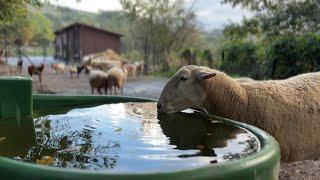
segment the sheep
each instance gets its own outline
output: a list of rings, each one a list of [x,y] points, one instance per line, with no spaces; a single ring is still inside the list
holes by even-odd
[[[238,77],[240,78],[235,78],[236,81],[240,83],[253,82],[254,80],[254,79],[247,77]]]
[[[238,82],[222,72],[204,67],[196,66],[185,66],[180,69],[169,81],[165,86],[159,100],[158,107],[159,112],[172,113],[180,111],[189,107],[203,108],[214,114],[254,125],[266,131],[276,138],[280,145],[282,152],[282,160],[286,162],[307,159],[312,159],[320,157],[320,140],[319,136],[320,128],[320,73],[309,73],[300,75],[284,80],[255,81],[243,83]]]
[[[120,62],[107,60],[104,60],[100,58],[101,59],[93,59],[95,60],[90,59],[83,64],[86,66],[90,66],[94,69],[98,69],[106,72],[113,67],[120,67]]]
[[[135,65],[130,63],[127,63],[123,65],[122,68],[126,70],[128,74],[129,76],[129,74],[133,76],[135,79],[136,75],[136,70],[137,70]]]
[[[89,82],[91,89],[92,94],[94,94],[94,89],[97,89],[97,91],[100,95],[102,94],[101,89],[104,88],[105,92],[105,94],[107,94],[108,88],[108,77],[107,73],[104,72],[100,70],[94,70],[89,67],[86,67],[86,68],[88,72],[88,76]]]
[[[34,75],[38,75],[40,84],[41,91],[43,90],[42,81],[42,76],[44,68],[45,67],[44,64],[39,65],[41,66],[29,65],[28,68],[28,72],[31,77]]]
[[[136,62],[134,63],[136,67],[136,71],[139,76],[141,76],[144,71],[144,65],[143,61],[139,62]]]
[[[70,74],[70,78],[74,77],[73,76],[73,74],[78,74],[79,76],[78,71],[78,70],[77,66],[67,66],[66,68],[69,72]]]
[[[52,64],[51,66],[56,72],[57,75],[58,71],[61,72],[62,75],[64,73],[65,65],[62,63],[58,63],[56,64]]]
[[[125,72],[121,69],[116,67],[114,67],[110,69],[107,74],[108,76],[108,78],[109,88],[112,94],[112,89],[114,86],[114,94],[116,94],[117,89],[120,89],[121,94],[123,95],[123,87],[126,81],[126,76]]]

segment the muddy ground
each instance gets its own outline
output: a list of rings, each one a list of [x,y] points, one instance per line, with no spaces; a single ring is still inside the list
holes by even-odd
[[[41,92],[39,84],[38,77],[34,77],[33,88],[34,92],[42,93],[65,94],[74,94],[87,95],[91,94],[91,90],[89,86],[88,80],[85,74],[80,74],[79,78],[76,77],[70,78],[70,75],[67,71],[63,74],[56,74],[50,67],[46,67],[43,78],[43,92]],[[160,95],[161,91],[165,84],[168,79],[163,77],[144,76],[135,78],[129,77],[129,78],[124,88],[124,96],[133,96],[151,98],[157,99]],[[320,179],[320,161],[306,160],[304,161],[299,161],[287,164],[283,163],[281,165],[280,175],[279,179],[282,180],[292,179],[297,180],[313,180]],[[25,70],[22,74],[26,74]]]

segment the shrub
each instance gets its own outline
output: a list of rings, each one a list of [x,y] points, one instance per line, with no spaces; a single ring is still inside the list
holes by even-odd
[[[300,37],[292,36],[282,37],[274,41],[267,49],[266,56],[267,54],[266,63],[266,76],[275,79],[282,79],[290,77],[298,74],[315,71],[319,69],[320,51],[320,39],[319,35],[305,35]]]
[[[222,49],[222,57],[221,61],[220,68],[221,69],[226,72],[232,74],[236,74],[242,76],[249,76],[254,78],[258,78],[257,77],[260,71],[259,70],[259,60],[257,54],[257,46],[254,44],[250,42],[231,42],[233,43],[226,44]]]

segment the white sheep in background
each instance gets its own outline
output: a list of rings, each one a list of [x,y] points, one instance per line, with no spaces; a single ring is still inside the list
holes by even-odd
[[[78,74],[78,70],[77,66],[70,66],[72,65],[68,66],[65,68],[69,71],[71,79],[73,76],[73,74]]]
[[[169,81],[164,88],[158,103],[158,110],[161,112],[172,113],[180,111],[189,107],[194,107],[205,108],[210,112],[217,115],[254,125],[266,131],[276,138],[281,147],[282,160],[287,161],[292,161],[306,159],[320,158],[320,73],[309,73],[300,75],[284,80],[256,81],[241,83],[236,81],[222,72],[204,67],[196,66],[185,66],[180,69]]]
[[[52,64],[51,67],[56,71],[56,75],[59,71],[62,75],[64,73],[65,65],[64,63],[55,63],[57,64]]]

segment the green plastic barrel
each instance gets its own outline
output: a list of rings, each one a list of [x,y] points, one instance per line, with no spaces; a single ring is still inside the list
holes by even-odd
[[[280,164],[280,149],[278,144],[274,138],[262,130],[253,126],[235,121],[207,114],[208,118],[215,118],[230,124],[236,125],[246,129],[255,135],[260,142],[261,148],[257,153],[239,160],[235,160],[211,165],[204,167],[191,169],[180,171],[173,170],[162,172],[122,174],[124,173],[112,173],[105,171],[93,171],[73,169],[60,168],[34,164],[17,161],[0,156],[0,179],[40,179],[51,180],[68,179],[73,180],[92,179],[96,180],[101,179],[226,179],[242,179],[246,180],[255,179],[278,179]],[[51,95],[32,95],[31,106],[33,102],[33,109],[38,110],[44,110],[52,108],[57,108],[95,105],[102,104],[126,102],[145,102],[156,101],[151,99],[127,97],[103,96],[73,96]],[[10,104],[7,108],[5,103],[8,99],[3,102],[1,98],[2,114],[1,120],[4,121],[8,120],[5,115],[14,117],[19,114],[21,123],[23,121],[30,122],[30,107],[26,106],[26,109],[20,106],[19,101],[14,101],[18,104],[14,106]],[[10,86],[14,86],[15,82],[23,86],[19,81],[32,82],[28,79],[11,79],[9,84],[5,89],[2,85],[4,81],[8,81],[8,78],[2,78],[0,81],[0,93],[4,98],[3,93],[10,94],[12,91],[4,90]],[[31,93],[29,85],[26,85],[27,91],[21,90],[21,96],[24,92]],[[31,98],[27,97],[20,102],[24,105]],[[19,107],[19,113],[13,113],[17,110],[9,108],[16,108]],[[0,128],[3,128],[6,123],[2,123]],[[12,93],[16,93],[15,89]],[[2,111],[8,111],[8,113]]]

